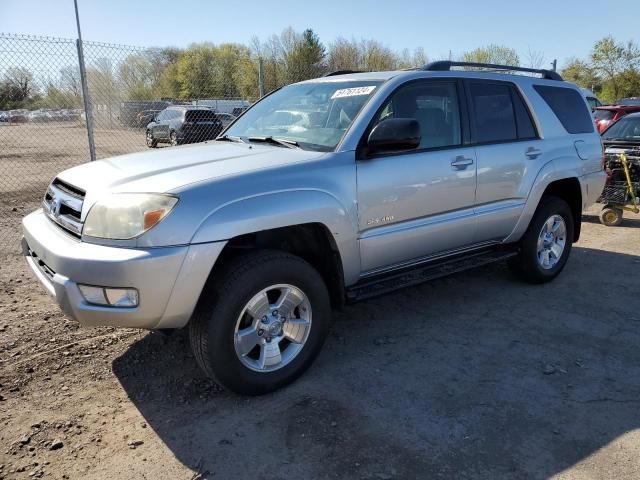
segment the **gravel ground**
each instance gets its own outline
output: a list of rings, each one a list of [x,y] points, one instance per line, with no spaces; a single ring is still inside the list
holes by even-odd
[[[640,357],[638,353],[640,317],[640,216],[630,216],[622,227],[606,228],[587,215],[582,235],[563,274],[554,283],[534,287],[515,281],[501,263],[353,305],[336,314],[332,332],[319,359],[301,379],[286,389],[260,398],[245,398],[221,391],[198,370],[182,332],[169,337],[132,330],[85,329],[63,316],[33,279],[22,259],[9,254],[0,267],[0,478],[126,479],[130,478],[221,479],[341,478],[368,479],[456,478],[560,478],[565,479],[640,478]]]

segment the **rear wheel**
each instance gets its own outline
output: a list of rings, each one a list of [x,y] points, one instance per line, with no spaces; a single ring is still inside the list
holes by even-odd
[[[327,335],[330,321],[330,308],[328,291],[319,273],[303,259],[283,252],[261,251],[234,260],[212,277],[190,322],[190,336],[192,349],[197,362],[206,373],[225,388],[240,393],[254,395],[269,392],[292,382],[308,368],[317,355]]]
[[[153,134],[151,130],[147,130],[146,133],[146,143],[147,147],[152,148],[156,148],[157,146],[157,141],[153,136]]]
[[[606,226],[618,226],[622,223],[623,219],[623,210],[617,207],[605,206],[602,210],[599,215],[599,219],[602,224]]]
[[[520,244],[520,250],[517,256],[510,259],[509,264],[513,272],[521,278],[531,283],[544,283],[553,279],[563,270],[571,251],[574,232],[574,222],[571,210],[567,202],[560,198],[552,196],[543,197]]]

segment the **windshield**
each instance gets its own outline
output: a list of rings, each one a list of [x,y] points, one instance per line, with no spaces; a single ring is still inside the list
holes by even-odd
[[[268,96],[254,106],[235,122],[224,134],[230,137],[238,137],[251,141],[252,137],[270,137],[291,142],[304,149],[330,151],[334,149],[361,109],[382,81],[372,81],[336,81],[296,84],[285,87]]]
[[[603,133],[603,140],[613,140],[640,141],[640,116],[635,116],[633,117],[624,117],[615,123]]]
[[[606,110],[602,109],[604,110],[596,110],[594,114],[596,120],[608,120],[614,117],[614,112],[610,110]]]

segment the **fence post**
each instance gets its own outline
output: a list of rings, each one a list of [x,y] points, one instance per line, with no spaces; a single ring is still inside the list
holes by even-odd
[[[258,70],[259,92],[259,96],[261,99],[264,95],[264,76],[263,61],[262,57],[259,57],[258,62]]]
[[[77,0],[74,0],[75,13],[76,17],[78,37],[76,41],[82,90],[84,107],[85,111],[86,124],[89,146],[90,158],[91,162],[96,160],[96,156],[93,125],[93,117],[91,103],[89,96],[86,73],[81,33],[78,9]]]

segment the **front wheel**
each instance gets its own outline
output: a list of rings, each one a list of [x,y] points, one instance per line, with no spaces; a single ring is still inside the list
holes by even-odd
[[[191,345],[197,362],[208,375],[225,388],[242,394],[257,395],[277,389],[293,381],[307,369],[316,357],[328,333],[330,321],[330,308],[328,291],[319,273],[303,259],[283,252],[258,251],[231,261],[220,271],[214,273],[203,293],[189,326]]]
[[[174,131],[171,131],[169,138],[171,147],[172,146],[177,146],[179,145],[179,141],[177,135],[178,134]]]
[[[542,199],[538,208],[532,219],[528,228],[521,241],[518,255],[509,260],[509,264],[513,272],[521,278],[531,283],[543,283],[553,280],[563,269],[570,254],[574,233],[574,222],[571,210],[566,201],[558,197],[550,196]]]

